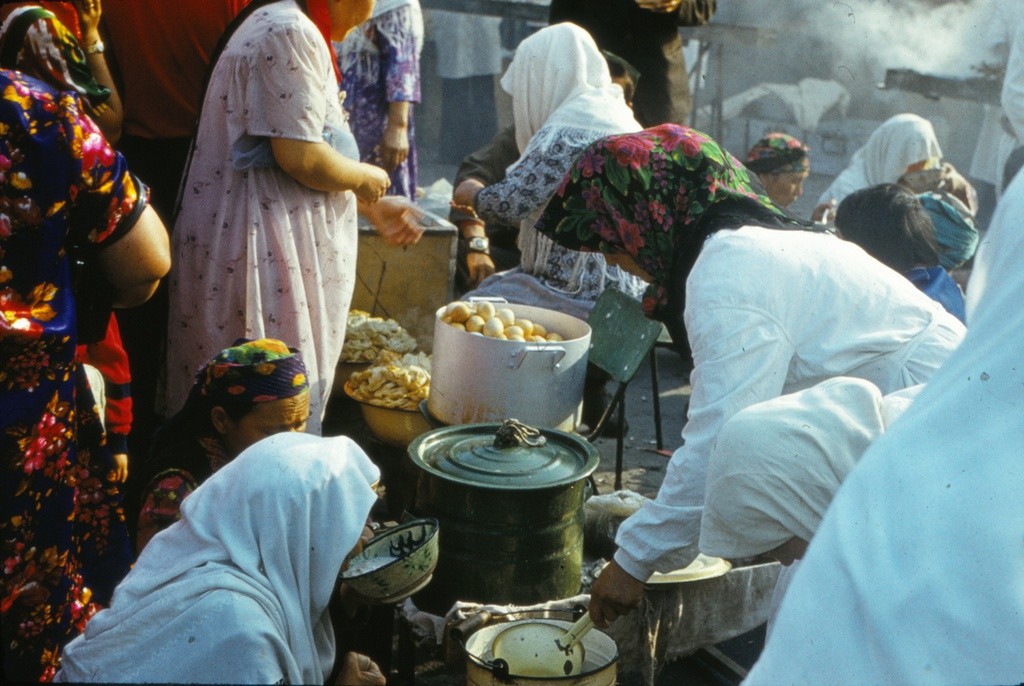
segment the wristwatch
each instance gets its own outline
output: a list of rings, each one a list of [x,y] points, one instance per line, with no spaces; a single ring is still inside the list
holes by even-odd
[[[467,240],[467,251],[476,253],[489,254],[489,239],[485,237],[473,236]]]
[[[93,43],[87,46],[83,46],[83,52],[88,55],[91,54],[102,54],[105,50],[105,46],[102,40],[98,40]]]

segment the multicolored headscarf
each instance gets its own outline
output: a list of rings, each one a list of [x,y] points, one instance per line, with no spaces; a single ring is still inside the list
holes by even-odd
[[[710,206],[728,199],[749,199],[783,220],[786,215],[765,196],[755,193],[747,169],[708,136],[680,125],[666,124],[635,133],[606,137],[589,146],[577,160],[536,225],[538,230],[563,246],[575,250],[630,255],[654,279],[643,298],[644,311],[650,316],[668,302],[667,284],[681,248],[695,237],[699,221]]]
[[[808,154],[810,149],[793,136],[779,132],[767,134],[752,147],[747,156],[745,164],[748,169],[758,174],[771,173],[779,174],[784,173],[810,171]]]
[[[262,403],[292,397],[308,389],[309,385],[307,370],[298,351],[275,339],[262,339],[256,340],[238,339],[233,346],[222,351],[204,365],[196,376],[195,387],[199,394],[215,402],[222,399],[239,402]]]

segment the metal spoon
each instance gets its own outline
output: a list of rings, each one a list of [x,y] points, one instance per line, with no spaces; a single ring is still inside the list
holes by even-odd
[[[536,677],[560,677],[580,674],[582,670],[584,651],[579,641],[594,627],[588,611],[567,630],[563,631],[560,627],[542,622],[524,622],[508,628],[496,636],[492,644],[492,653],[495,659],[504,661],[508,666],[508,674]]]

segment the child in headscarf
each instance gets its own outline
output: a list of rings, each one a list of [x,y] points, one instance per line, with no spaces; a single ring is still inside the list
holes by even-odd
[[[250,445],[269,435],[286,431],[304,432],[309,414],[309,385],[306,368],[299,352],[274,339],[248,340],[240,339],[235,345],[220,352],[199,371],[185,406],[156,432],[151,454],[143,469],[141,504],[137,526],[136,548],[140,552],[154,535],[179,519],[182,501],[204,481]]]
[[[961,340],[965,327],[902,277],[852,245],[822,231],[810,231],[753,190],[746,168],[705,135],[682,126],[665,125],[637,133],[609,137],[592,144],[579,156],[536,228],[568,248],[594,251],[650,281],[644,300],[645,311],[666,323],[675,342],[688,341],[693,354],[692,393],[682,446],[674,453],[658,496],[618,528],[618,551],[593,588],[591,613],[599,627],[640,603],[644,582],[653,571],[667,572],[686,565],[695,558],[710,447],[724,422],[744,407],[842,375],[863,378],[887,393],[926,381]]]
[[[836,226],[842,237],[862,247],[866,252],[905,277],[925,294],[938,302],[961,321],[965,321],[964,299],[959,287],[940,263],[939,251],[930,215],[916,196],[904,188],[895,184],[884,184],[854,192],[842,201],[836,213]]]

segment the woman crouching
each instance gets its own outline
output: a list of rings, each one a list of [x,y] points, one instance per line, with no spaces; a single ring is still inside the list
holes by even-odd
[[[140,553],[153,536],[179,519],[182,501],[209,477],[251,445],[268,436],[287,431],[304,432],[309,414],[309,386],[306,368],[299,352],[274,339],[250,341],[241,338],[231,347],[220,352],[200,369],[184,407],[156,432],[151,453],[142,471],[140,482],[143,486],[136,536],[136,549]]]
[[[258,442],[214,474],[181,505],[181,520],[150,542],[131,572],[116,589],[111,607],[98,613],[86,627],[85,633],[66,647],[56,682],[213,683],[262,683],[323,684],[335,665],[335,639],[327,607],[346,559],[361,549],[364,525],[377,496],[373,487],[380,473],[359,447],[345,436],[326,439],[299,433],[283,433]],[[349,653],[337,683],[384,684],[384,678],[371,662]]]

